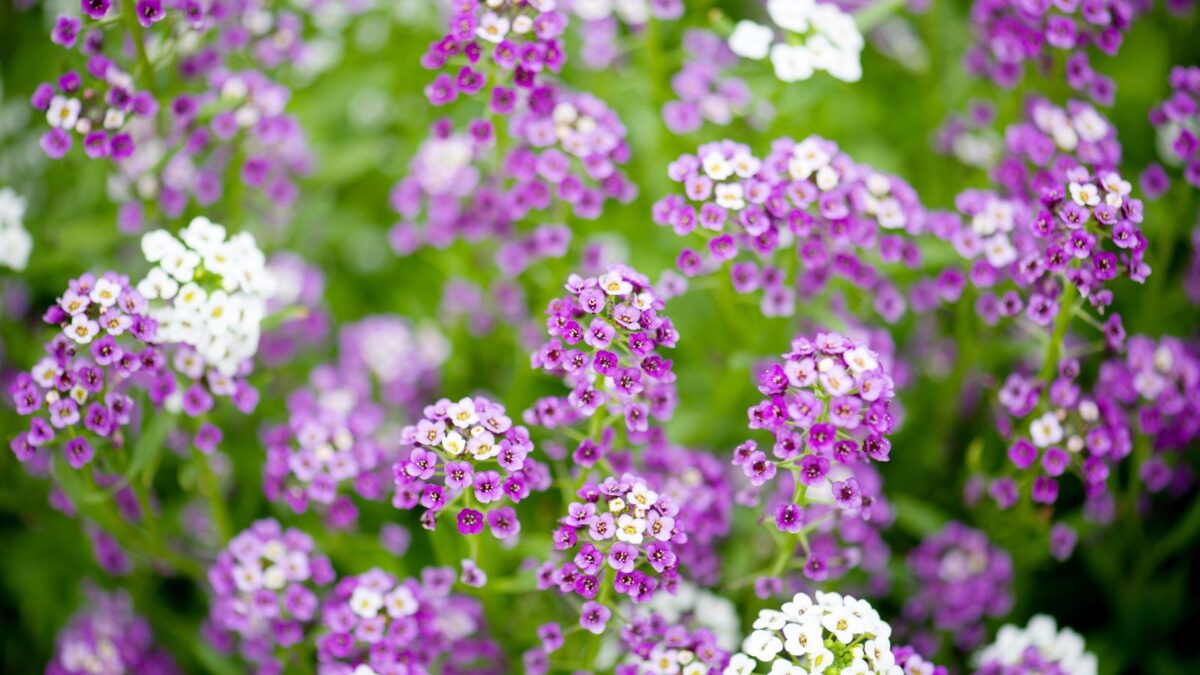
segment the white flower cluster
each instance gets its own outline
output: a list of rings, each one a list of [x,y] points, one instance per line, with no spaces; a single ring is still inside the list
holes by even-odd
[[[573,0],[568,8],[585,22],[602,20],[614,15],[627,25],[638,26],[647,23],[650,17],[650,7],[647,0]]]
[[[1051,137],[1061,150],[1069,152],[1075,151],[1081,140],[1090,143],[1094,143],[1104,139],[1108,135],[1110,128],[1109,123],[1095,109],[1088,105],[1082,106],[1070,113],[1054,105],[1040,101],[1033,110],[1031,116],[1035,126],[1043,133]]]
[[[737,55],[746,58],[760,60],[769,56],[778,78],[786,83],[809,79],[817,70],[824,70],[834,77],[847,82],[856,82],[862,77],[861,56],[864,40],[852,17],[834,5],[808,0],[767,0],[767,10],[773,22],[787,33],[786,40],[775,41],[775,34],[771,27],[744,20],[739,22],[729,39],[729,47]]]
[[[753,624],[754,631],[743,641],[742,652],[735,654],[724,671],[725,675],[748,675],[755,672],[760,664],[770,664],[770,675],[819,675],[832,668],[834,672],[853,674],[877,673],[891,675],[902,675],[903,671],[896,663],[890,642],[891,628],[868,602],[848,596],[817,591],[814,599],[803,593],[798,593],[779,610],[763,609]]]
[[[151,303],[150,316],[159,322],[158,335],[161,342],[190,344],[213,368],[226,375],[234,375],[241,364],[256,353],[267,299],[275,292],[274,276],[267,270],[265,257],[250,233],[240,233],[226,240],[226,228],[198,216],[181,231],[178,239],[165,230],[150,231],[142,238],[142,248],[147,260],[157,264],[137,286],[138,291]]]
[[[1081,635],[1069,628],[1058,629],[1054,619],[1046,615],[1035,615],[1024,628],[1009,624],[1000,629],[994,642],[980,650],[974,658],[979,668],[991,665],[1014,666],[1028,661],[1027,652],[1030,648],[1035,649],[1046,671],[1051,670],[1048,666],[1054,666],[1053,670],[1068,675],[1096,675],[1098,666],[1095,655],[1085,651],[1085,644]]]
[[[527,5],[540,13],[554,11],[556,4],[555,0],[523,0],[519,2],[508,0],[484,0],[484,4],[489,10],[480,19],[479,25],[476,29],[476,35],[481,39],[494,43],[502,42],[511,32],[521,36],[533,32],[535,27],[534,16],[520,11]]]
[[[21,272],[26,267],[32,247],[32,238],[23,226],[26,204],[25,199],[10,188],[0,188],[0,264]]]

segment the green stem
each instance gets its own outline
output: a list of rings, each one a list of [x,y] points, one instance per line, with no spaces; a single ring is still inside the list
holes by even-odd
[[[1048,381],[1057,368],[1067,330],[1074,315],[1075,304],[1078,291],[1074,284],[1067,282],[1059,299],[1060,306],[1052,334],[1048,343],[1039,376],[1040,381]]]
[[[193,459],[198,472],[200,488],[209,503],[214,525],[222,543],[229,541],[233,534],[231,519],[216,475],[213,471],[207,457],[198,450],[193,450]]]

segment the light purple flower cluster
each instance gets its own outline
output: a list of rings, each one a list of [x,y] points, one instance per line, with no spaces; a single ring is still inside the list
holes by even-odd
[[[1015,468],[1031,477],[1021,481],[1021,485],[1029,485],[1029,498],[1036,504],[1053,505],[1058,501],[1061,477],[1073,473],[1082,480],[1087,496],[1087,508],[1094,519],[1106,521],[1112,499],[1107,482],[1113,466],[1129,455],[1133,448],[1133,433],[1125,411],[1112,388],[1096,385],[1090,393],[1085,393],[1079,381],[1080,367],[1077,361],[1068,358],[1061,363],[1052,381],[1047,384],[1018,373],[1010,374],[999,394],[999,402],[1011,419],[999,419],[1001,432],[1013,435],[1007,456]],[[987,491],[1000,508],[1006,509],[1017,503],[1023,489],[1012,478],[1000,478],[991,482]]]
[[[938,532],[926,537],[907,557],[907,566],[917,586],[905,604],[904,612],[905,620],[919,624],[930,624],[933,629],[950,632],[959,650],[967,651],[977,647],[986,636],[984,618],[1005,616],[1012,607],[1013,564],[1008,553],[992,544],[984,533],[957,522],[951,522]]]
[[[264,491],[271,501],[285,501],[295,512],[305,512],[313,503],[326,510],[338,499],[341,485],[350,484],[357,495],[367,500],[380,501],[387,497],[390,467],[397,453],[395,446],[380,437],[386,415],[384,409],[372,400],[371,381],[368,377],[347,376],[346,371],[328,364],[314,368],[310,376],[310,386],[291,393],[287,399],[289,423],[268,430],[264,436],[267,452],[263,470]],[[333,524],[342,528],[351,524],[357,514],[352,502],[348,508],[331,511],[348,519]]]
[[[1124,357],[1114,357],[1101,364],[1097,379],[1096,390],[1104,392],[1125,406],[1136,421],[1138,432],[1149,439],[1153,454],[1136,467],[1149,492],[1158,492],[1170,487],[1173,492],[1180,492],[1193,485],[1194,477],[1181,455],[1200,438],[1200,353],[1183,341],[1167,335],[1157,340],[1143,335],[1136,335],[1129,339]]]
[[[1171,71],[1169,78],[1171,93],[1163,102],[1150,111],[1150,121],[1160,135],[1161,139],[1170,149],[1170,156],[1165,158],[1170,163],[1184,166],[1184,178],[1190,185],[1200,188],[1200,67],[1175,66]]]
[[[330,331],[330,319],[322,304],[326,277],[321,269],[293,253],[285,251],[272,255],[267,264],[267,270],[277,281],[275,293],[267,300],[266,309],[268,315],[280,314],[287,316],[290,311],[299,314],[285,318],[277,327],[264,330],[260,338],[258,357],[262,365],[269,369],[278,368],[292,362],[299,354],[323,345]]]
[[[527,298],[523,287],[513,280],[499,279],[485,289],[478,284],[459,278],[450,278],[444,284],[438,312],[440,320],[446,324],[453,324],[462,320],[469,334],[477,338],[489,335],[504,326],[514,327],[521,344],[531,349],[541,344],[544,335],[540,322],[534,319],[527,304]]]
[[[154,343],[158,323],[148,317],[145,298],[129,285],[129,278],[109,272],[98,277],[88,273],[70,281],[66,292],[44,313],[43,321],[62,329],[46,346],[47,354],[27,373],[18,374],[9,388],[17,414],[31,417],[29,429],[17,435],[10,444],[19,462],[29,461],[41,447],[49,447],[63,431],[68,437],[61,445],[65,460],[72,468],[81,469],[95,457],[94,440],[107,439],[118,447],[124,443],[121,429],[132,421],[135,405],[127,392],[136,374],[143,373],[156,383],[171,374],[166,370],[165,355]],[[165,397],[158,386],[150,386],[151,401],[160,405]]]
[[[821,292],[837,276],[875,297],[875,309],[888,321],[896,321],[904,311],[903,298],[888,277],[864,256],[869,254],[885,264],[920,265],[920,251],[909,236],[925,231],[925,211],[913,189],[902,180],[855,163],[832,142],[812,135],[798,144],[787,137],[774,142],[766,158],[755,157],[747,146],[730,141],[702,144],[696,154],[683,155],[668,167],[669,178],[683,185],[685,195],[670,195],[655,203],[653,220],[681,236],[698,235],[708,242],[703,252],[684,247],[677,259],[677,267],[688,277],[714,272],[728,262],[732,286],[737,293],[762,292],[761,309],[766,316],[789,316],[794,313],[796,295],[810,297]],[[798,263],[801,271],[796,279],[789,278]]]
[[[316,553],[313,540],[309,535],[295,528],[283,529],[277,520],[259,520],[232,539],[226,549],[220,552],[208,573],[212,596],[206,633],[211,641],[224,648],[238,638],[240,654],[256,663],[263,672],[282,672],[282,664],[275,659],[278,653],[306,640],[306,631],[317,619],[320,601],[315,589],[332,583],[336,576],[328,559]]]
[[[655,492],[643,478],[625,473],[620,478],[609,477],[600,482],[587,482],[576,492],[581,501],[570,503],[553,537],[555,549],[574,556],[560,564],[545,562],[539,573],[539,588],[557,587],[562,594],[574,594],[587,601],[581,620],[585,629],[602,628],[608,617],[589,617],[588,604],[599,604],[603,609],[612,592],[627,596],[635,603],[647,603],[656,592],[673,586],[679,580],[679,568],[687,562],[678,557],[675,546],[685,542],[687,537],[678,520],[679,508],[668,495]]]
[[[490,85],[489,108],[492,113],[507,114],[520,89],[528,89],[537,85],[544,73],[558,73],[567,58],[558,39],[566,28],[567,16],[554,10],[554,0],[505,0],[483,3],[473,0],[453,0],[448,34],[431,44],[420,62],[425,69],[441,71],[425,89],[426,98],[434,107],[449,104],[461,96],[475,96]]]
[[[396,315],[381,314],[368,316],[340,328],[338,342],[338,367],[343,376],[359,378],[373,377],[380,399],[385,404],[399,407],[411,417],[420,414],[422,405],[440,382],[440,368],[449,356],[450,347],[444,335],[432,324],[415,325],[406,318]]]
[[[645,616],[638,616],[621,628],[620,637],[623,649],[631,656],[632,663],[621,663],[614,668],[615,675],[652,675],[658,673],[681,672],[686,665],[686,672],[707,673],[714,675],[721,673],[730,660],[730,653],[719,646],[717,636],[710,630],[703,628],[692,628],[684,624],[672,624],[655,612]]]
[[[949,675],[949,671],[945,666],[937,665],[928,660],[912,646],[904,645],[896,645],[891,648],[897,666],[901,668],[906,675]]]
[[[32,108],[45,113],[50,129],[40,138],[41,149],[52,159],[61,159],[70,151],[77,136],[81,139],[84,154],[91,159],[111,158],[116,161],[125,159],[134,153],[135,143],[127,128],[134,118],[150,118],[157,112],[158,104],[149,92],[137,90],[131,76],[106,57],[88,39],[82,49],[89,57],[83,76],[77,70],[68,70],[54,83],[43,83],[38,86],[31,99]]]
[[[1054,0],[1050,2],[1032,3],[1009,0],[974,0],[970,16],[977,43],[967,54],[964,65],[969,73],[987,78],[1006,89],[1014,88],[1023,78],[1028,63],[1045,71],[1049,65],[1061,62],[1066,83],[1075,91],[1086,93],[1093,101],[1111,106],[1115,99],[1115,85],[1111,79],[1094,71],[1088,59],[1088,48],[1092,46],[1109,57],[1116,54],[1140,9],[1139,4],[1122,0]]]
[[[515,509],[505,503],[518,504],[533,492],[545,490],[551,483],[548,467],[529,457],[534,446],[525,427],[513,424],[502,406],[483,397],[473,397],[454,402],[444,398],[424,409],[424,419],[401,430],[401,442],[408,454],[393,467],[396,490],[392,504],[401,509],[425,508],[420,520],[427,529],[434,529],[437,517],[444,511],[456,517],[459,534],[477,535],[487,527],[496,539],[507,539],[519,535],[520,523]]]
[[[340,580],[322,609],[321,623],[325,631],[316,639],[318,671],[321,675],[349,675],[366,672],[383,674],[421,672],[464,673],[502,673],[500,648],[487,636],[482,607],[478,601],[467,596],[451,593],[455,575],[451,569],[430,567],[423,570],[421,578],[400,580],[378,568]]]
[[[168,652],[156,648],[150,624],[135,612],[130,598],[123,592],[108,593],[89,586],[86,590],[86,606],[74,615],[60,631],[56,639],[55,653],[45,670],[46,675],[79,675],[92,674],[145,673],[149,675],[173,675],[181,672]]]
[[[1010,126],[1006,131],[1006,155],[992,172],[1000,192],[966,190],[957,197],[956,206],[967,222],[949,216],[935,219],[934,234],[950,242],[958,253],[973,262],[968,279],[978,288],[993,288],[1010,281],[1017,287],[1000,294],[984,292],[976,307],[980,315],[989,322],[1023,313],[1036,325],[1051,325],[1061,311],[1073,311],[1061,307],[1062,281],[1071,285],[1101,312],[1112,302],[1112,291],[1105,286],[1122,274],[1139,283],[1151,273],[1143,258],[1147,243],[1141,228],[1143,203],[1131,195],[1132,186],[1115,171],[1122,153],[1112,125],[1088,104],[1073,102],[1063,109],[1041,99],[1031,99],[1026,106],[1026,120]]]
[[[724,74],[739,61],[721,37],[709,31],[689,28],[684,34],[683,45],[687,58],[680,71],[671,78],[671,87],[678,98],[663,105],[662,118],[668,130],[676,134],[685,134],[697,131],[706,122],[719,126],[729,125],[735,118],[743,117],[751,112],[751,97],[748,85],[743,79]]]
[[[562,227],[543,228],[531,238],[520,238],[514,231],[514,225],[534,213],[546,213],[548,219],[562,221],[567,217],[567,208],[574,217],[591,220],[599,217],[609,199],[627,203],[637,196],[637,187],[619,168],[630,159],[625,126],[605,102],[588,94],[573,93],[550,83],[533,88],[513,105],[504,127],[499,128],[490,120],[472,120],[467,132],[456,132],[450,120],[439,120],[412,160],[409,175],[392,187],[390,206],[404,218],[392,229],[391,242],[398,254],[409,254],[424,244],[444,248],[458,239],[474,242],[490,238],[508,242],[497,253],[499,267],[511,276],[541,257],[560,257],[569,241]]]
[[[597,277],[569,276],[566,286],[569,295],[552,301],[547,310],[546,326],[551,339],[531,355],[531,365],[561,377],[572,392],[565,398],[553,397],[540,400],[525,415],[526,422],[553,429],[595,416],[602,408],[617,419],[623,418],[627,435],[636,442],[650,429],[650,420],[669,420],[677,401],[671,360],[663,358],[660,348],[674,348],[679,338],[671,320],[662,314],[664,307],[645,276],[625,266],[615,265]]]
[[[148,127],[135,134],[135,139],[165,139],[168,148],[160,148],[160,143],[150,142],[147,152],[137,152],[120,166],[125,178],[131,185],[153,179],[160,187],[156,195],[157,206],[168,217],[179,217],[192,202],[203,208],[220,200],[226,187],[240,182],[248,195],[257,197],[256,209],[282,225],[284,213],[300,194],[295,179],[310,172],[313,160],[299,122],[284,111],[291,95],[289,90],[258,70],[228,71],[219,69],[208,75],[205,89],[197,94],[181,94],[170,102],[162,130]],[[133,201],[123,206],[127,230],[135,224],[138,206]]]

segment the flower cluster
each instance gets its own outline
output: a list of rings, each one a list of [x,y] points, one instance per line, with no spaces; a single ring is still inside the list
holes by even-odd
[[[129,285],[128,278],[109,272],[98,277],[88,273],[70,281],[66,292],[48,309],[43,317],[46,323],[62,329],[46,346],[46,355],[27,373],[18,374],[9,388],[17,414],[31,417],[29,429],[17,435],[10,444],[19,461],[25,462],[54,441],[61,430],[69,436],[62,446],[65,460],[72,468],[80,469],[93,459],[95,452],[88,435],[78,433],[79,425],[99,439],[111,439],[116,446],[122,443],[121,429],[132,421],[135,404],[127,392],[137,373],[154,382],[165,372],[165,355],[155,346],[157,323],[148,314],[145,298]],[[158,387],[151,387],[151,401],[159,404],[163,400],[155,395]],[[37,415],[45,405],[46,417]]]
[[[95,588],[86,588],[87,605],[70,619],[57,636],[54,656],[45,669],[46,675],[73,675],[121,673],[150,673],[170,675],[181,672],[168,652],[156,648],[149,623],[135,612],[130,598],[123,592],[107,593]]]
[[[987,78],[1004,88],[1012,89],[1022,81],[1027,62],[1038,67],[1061,60],[1064,80],[1073,90],[1086,93],[1096,102],[1111,106],[1115,97],[1115,85],[1112,80],[1094,71],[1088,59],[1088,47],[1092,46],[1108,56],[1116,55],[1138,11],[1137,4],[1112,0],[1096,2],[1059,2],[1031,5],[1010,0],[975,0],[971,8],[970,18],[977,42],[964,59],[967,72]]]
[[[32,238],[23,225],[26,206],[26,200],[9,187],[2,187],[0,191],[0,264],[19,272],[25,269],[32,247]]]
[[[581,501],[570,503],[553,537],[556,550],[574,554],[572,559],[557,565],[548,562],[544,567],[541,581],[546,587],[555,586],[564,594],[574,594],[590,602],[598,597],[601,607],[612,591],[627,596],[635,603],[647,602],[662,588],[677,583],[680,565],[687,563],[676,555],[675,545],[687,539],[677,520],[679,509],[668,497],[652,490],[644,479],[631,474],[623,474],[620,478],[610,477],[599,483],[587,482],[576,492]],[[581,621],[586,629],[602,629],[607,620],[589,620],[586,604]]]
[[[510,111],[504,108],[518,95],[508,84],[524,90],[538,85],[543,73],[558,72],[567,58],[558,39],[566,28],[567,16],[555,10],[555,0],[462,0],[454,3],[448,31],[444,37],[431,43],[420,64],[428,70],[448,70],[455,64],[462,63],[455,73],[441,72],[425,89],[426,99],[436,107],[456,101],[459,95],[475,96],[491,83],[490,106],[492,111],[503,115]],[[488,71],[494,74],[489,84]]]
[[[1085,651],[1084,639],[1077,633],[1069,628],[1059,630],[1054,619],[1045,615],[1037,615],[1030,619],[1026,628],[1010,624],[1001,627],[994,642],[976,653],[976,672],[980,675],[1022,675],[1036,673],[1055,672],[1067,675],[1095,675],[1097,671],[1097,661],[1094,655]]]
[[[236,181],[244,199],[259,198],[255,206],[264,219],[284,224],[287,209],[300,194],[295,179],[310,172],[313,161],[300,124],[285,111],[291,92],[258,70],[230,71],[220,69],[208,75],[208,88],[197,94],[181,94],[168,105],[164,130],[141,125],[131,129],[139,149],[121,163],[124,203],[119,224],[126,230],[138,231],[145,216],[139,200],[154,202],[163,214],[172,218],[182,216],[191,201],[205,209],[223,199],[229,182]]]
[[[621,638],[624,648],[630,654],[629,659],[614,669],[615,675],[650,675],[660,673],[679,673],[683,675],[707,675],[720,672],[728,662],[730,654],[718,645],[717,638],[713,633],[704,628],[693,629],[683,623],[670,623],[662,616],[652,613],[644,617],[637,617],[621,629]]]
[[[137,287],[141,295],[152,302],[149,313],[159,324],[158,340],[168,344],[183,344],[193,348],[201,360],[200,369],[206,365],[227,378],[235,376],[256,353],[266,301],[275,291],[274,279],[266,267],[266,260],[251,234],[243,232],[226,239],[226,228],[198,216],[176,237],[164,230],[149,231],[142,239],[142,248],[147,260],[155,265]]]
[[[687,58],[680,71],[671,78],[671,87],[678,99],[664,104],[662,112],[663,120],[668,130],[678,135],[698,131],[705,122],[720,126],[727,126],[736,118],[743,117],[755,111],[764,112],[761,105],[753,110],[749,87],[744,80],[726,74],[739,60],[717,34],[692,28],[685,33],[683,41]],[[770,116],[762,113],[758,118]]]
[[[444,510],[456,515],[458,532],[465,535],[479,534],[486,526],[497,540],[519,535],[520,525],[515,509],[503,503],[519,504],[533,492],[545,490],[550,484],[549,469],[529,456],[533,449],[527,429],[512,422],[501,405],[481,396],[453,401],[442,399],[424,409],[424,419],[401,430],[401,442],[408,454],[394,465],[395,487],[393,505],[401,509],[423,507],[422,522],[428,529],[434,529],[436,519]]]
[[[774,28],[746,20],[740,21],[729,38],[729,47],[736,54],[744,58],[758,60],[770,57],[776,76],[782,81],[790,83],[809,79],[818,70],[825,71],[835,78],[848,82],[856,82],[862,78],[861,53],[865,42],[852,17],[834,4],[823,3],[812,0],[767,0],[767,10],[775,26],[783,32],[783,39],[777,41]]]
[[[91,159],[110,158],[115,161],[126,159],[134,153],[135,143],[127,128],[132,117],[148,118],[157,113],[158,104],[148,91],[138,91],[131,76],[109,59],[97,52],[88,61],[84,76],[74,70],[67,71],[54,83],[40,83],[30,101],[35,109],[44,112],[50,129],[41,138],[41,148],[51,159],[61,159],[70,151],[77,136],[81,139],[84,154]]]
[[[950,631],[959,649],[969,650],[981,643],[985,635],[983,620],[987,617],[1000,617],[1008,613],[1013,603],[1011,588],[1013,573],[1012,561],[1007,552],[991,544],[984,533],[953,521],[936,533],[927,537],[908,554],[907,565],[917,586],[916,591],[905,604],[905,619],[920,623],[931,622],[934,629]]]
[[[891,675],[900,673],[890,642],[892,629],[867,601],[832,593],[823,593],[818,591],[813,598],[803,593],[797,594],[779,610],[767,609],[761,610],[753,625],[755,630],[745,638],[741,652],[733,655],[724,675],[748,675],[757,671],[759,664],[770,664],[772,673],[840,672],[877,673]]]
[[[814,341],[802,336],[793,340],[792,350],[784,355],[784,365],[774,364],[759,372],[759,390],[768,397],[749,409],[750,428],[768,430],[774,435],[773,461],[750,445],[742,445],[733,459],[756,487],[768,482],[781,467],[792,473],[799,483],[799,495],[809,488],[828,488],[840,509],[853,513],[870,506],[871,495],[864,494],[856,477],[832,482],[830,469],[837,465],[851,465],[868,460],[888,461],[892,445],[887,437],[895,423],[888,406],[894,395],[894,384],[873,350],[837,333],[819,333]],[[780,530],[787,531],[799,523],[801,511],[798,507],[776,519]]]
[[[863,253],[876,253],[883,263],[900,263],[916,268],[921,254],[912,240],[902,235],[923,233],[926,213],[911,186],[899,179],[855,163],[833,143],[813,135],[798,144],[787,138],[776,140],[766,158],[755,157],[747,146],[727,140],[700,146],[697,153],[684,155],[670,165],[667,173],[673,181],[683,184],[685,195],[670,195],[655,203],[653,220],[683,237],[695,233],[707,240],[706,252],[683,248],[676,265],[687,277],[713,271],[728,262],[733,289],[740,293],[762,292],[761,310],[767,316],[788,316],[795,312],[796,291],[806,298],[821,292],[832,277],[842,277],[875,296],[875,309],[887,320],[895,322],[904,311],[903,298],[884,274],[863,258]],[[803,273],[795,280],[787,278],[798,262]]]
[[[482,608],[478,600],[450,592],[455,577],[449,568],[431,568],[424,569],[421,578],[401,580],[377,568],[339,581],[321,611],[321,624],[325,631],[316,638],[318,671],[324,675],[357,675],[400,672],[495,673],[504,672],[497,664],[499,647],[487,637]]]
[[[328,559],[316,553],[313,540],[308,534],[293,528],[285,530],[276,520],[260,520],[233,538],[226,549],[222,550],[207,574],[212,593],[208,630],[227,641],[230,636],[240,637],[240,651],[248,659],[264,667],[275,662],[276,649],[286,649],[302,642],[306,636],[306,629],[314,623],[319,613],[320,601],[315,589],[333,583],[335,575]]]
[[[440,369],[449,357],[450,346],[445,336],[432,324],[415,325],[403,316],[380,314],[365,317],[355,322],[343,325],[339,332],[338,347],[339,353],[338,368],[344,376],[360,379],[369,376],[374,378],[381,400],[386,404],[400,407],[407,414],[414,417],[420,414],[422,405],[440,381]]]
[[[1111,358],[1100,365],[1095,390],[1104,392],[1125,407],[1136,421],[1137,431],[1149,439],[1153,454],[1136,467],[1150,492],[1158,492],[1168,487],[1186,488],[1192,480],[1186,464],[1176,460],[1200,437],[1200,358],[1195,349],[1179,339],[1167,336],[1157,340],[1141,334],[1129,339],[1124,357]]]
[[[258,359],[265,368],[277,368],[291,362],[301,353],[312,350],[325,343],[330,331],[330,316],[322,304],[326,277],[319,267],[290,252],[272,254],[267,264],[269,274],[276,279],[276,289],[266,306],[267,315],[280,313],[283,317],[278,326],[265,331],[260,338]]]
[[[1182,165],[1185,179],[1190,185],[1200,188],[1200,67],[1187,67],[1177,66],[1171,70],[1169,78],[1171,93],[1162,103],[1151,110],[1150,121],[1157,131],[1161,145],[1170,149],[1163,154],[1170,164]]]
[[[336,501],[342,483],[351,484],[358,496],[379,502],[386,497],[390,467],[395,458],[395,447],[378,438],[385,420],[384,410],[372,400],[369,379],[348,377],[343,370],[327,365],[312,370],[309,386],[293,392],[287,398],[289,417],[288,424],[268,430],[265,437],[267,452],[263,470],[264,489],[269,499],[285,501],[295,512],[304,512],[312,502],[327,508]]]
[[[1098,386],[1086,394],[1078,382],[1080,364],[1073,360],[1065,360],[1060,365],[1053,381],[1049,383],[1043,404],[1043,382],[1014,373],[1009,376],[999,394],[999,401],[1012,420],[1002,420],[1002,429],[1012,429],[1013,440],[1008,449],[1008,460],[1020,471],[1029,471],[1034,477],[1030,486],[1030,499],[1035,503],[1053,505],[1059,499],[1059,479],[1070,471],[1081,478],[1091,507],[1095,510],[1110,497],[1107,484],[1112,467],[1132,452],[1134,436],[1125,411],[1110,388]],[[1017,485],[1011,478],[999,478],[989,486],[989,493],[1001,508],[1010,508],[1020,497]]]
[[[1141,229],[1142,202],[1131,195],[1132,186],[1115,169],[1121,157],[1113,126],[1089,105],[1073,101],[1065,110],[1039,98],[1027,104],[1027,120],[1007,128],[1006,155],[992,173],[1002,192],[968,190],[960,194],[955,202],[968,223],[943,218],[936,234],[949,241],[960,255],[974,261],[969,279],[978,287],[989,288],[1010,279],[1023,291],[1009,290],[1001,297],[985,292],[977,309],[989,320],[1022,312],[1038,326],[1053,323],[1061,308],[1059,279],[1070,284],[1101,312],[1112,302],[1112,292],[1104,286],[1122,274],[1139,283],[1151,273],[1143,258],[1147,243]]]
[[[559,376],[572,390],[565,401],[559,398],[542,399],[525,415],[529,423],[552,428],[592,417],[602,408],[624,419],[626,431],[633,437],[648,431],[651,418],[663,421],[671,417],[676,399],[671,359],[664,359],[658,349],[676,347],[678,334],[669,318],[661,314],[665,305],[657,296],[646,277],[627,267],[617,265],[597,277],[569,276],[566,286],[569,295],[551,302],[547,310],[546,326],[551,339],[531,355],[531,365]]]

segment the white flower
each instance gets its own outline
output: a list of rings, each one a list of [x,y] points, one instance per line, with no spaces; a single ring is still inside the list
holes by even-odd
[[[148,232],[141,238],[141,245],[144,256],[148,262],[156,263],[182,250],[183,246],[175,237],[165,230],[160,229]]]
[[[743,653],[737,653],[732,656],[728,665],[725,669],[723,675],[749,675],[754,672],[757,665],[756,661]]]
[[[776,75],[781,81],[790,83],[805,80],[812,76],[814,68],[814,60],[812,54],[807,45],[793,45],[785,43],[776,43],[771,47],[770,58]]]
[[[5,187],[0,189],[0,229],[15,228],[22,228],[26,209],[26,200],[11,188]]]
[[[46,114],[47,121],[52,127],[72,130],[78,121],[82,103],[77,99],[70,98],[60,95],[55,95],[52,99]]]
[[[628,514],[623,514],[618,517],[616,535],[617,539],[635,545],[641,544],[643,540],[643,534],[646,528],[646,520],[641,518],[636,518]]]
[[[447,415],[455,426],[459,428],[464,428],[477,423],[479,419],[475,406],[474,400],[470,398],[463,398],[458,403],[450,404],[447,408]]]
[[[738,22],[728,41],[729,49],[740,57],[757,60],[765,59],[769,52],[774,36],[773,32],[769,27],[747,20],[743,20]]]
[[[833,664],[834,658],[833,652],[822,646],[809,655],[809,664],[810,668],[809,672],[813,675],[819,675],[825,672],[828,667]]]
[[[1062,440],[1064,433],[1057,416],[1052,412],[1047,412],[1031,423],[1030,432],[1034,444],[1040,448],[1045,448]]]
[[[624,280],[620,273],[616,271],[612,271],[601,275],[598,279],[598,283],[601,289],[608,295],[622,297],[628,295],[633,289],[632,284]]]
[[[1075,114],[1070,122],[1081,139],[1092,142],[1100,141],[1107,135],[1109,127],[1108,122],[1091,107],[1087,107]]]
[[[183,247],[167,256],[162,262],[162,268],[169,274],[181,283],[191,282],[194,277],[195,269],[202,263],[199,255]]]
[[[876,216],[880,226],[886,229],[898,229],[904,227],[907,223],[907,219],[900,203],[895,198],[888,198],[879,202],[876,213]]]
[[[647,485],[643,483],[638,483],[629,494],[629,501],[637,506],[637,508],[649,508],[658,502],[659,494],[649,489]]]
[[[773,662],[769,675],[808,675],[808,671],[796,664],[784,659],[779,659]]]
[[[764,630],[756,630],[747,637],[743,644],[743,651],[762,662],[771,661],[783,649],[783,642],[772,633]]]
[[[1094,206],[1100,203],[1100,197],[1098,188],[1091,183],[1081,184],[1072,181],[1069,185],[1069,190],[1073,201],[1082,206]]]
[[[757,174],[761,168],[762,161],[744,151],[741,151],[733,157],[731,161],[735,174],[742,178],[750,178]]]
[[[354,591],[350,599],[349,604],[352,611],[360,617],[369,618],[376,616],[383,605],[383,599],[380,594],[360,584]]]
[[[789,162],[789,172],[794,179],[801,180],[807,179],[811,174],[828,165],[832,158],[821,146],[815,138],[809,138],[802,142],[793,149],[792,156]]]
[[[84,314],[77,314],[72,317],[71,323],[64,328],[64,333],[78,344],[89,344],[100,331],[100,325],[95,321],[90,319]]]
[[[829,191],[836,187],[840,181],[840,177],[836,170],[831,166],[827,165],[819,169],[816,173],[816,183],[819,189],[823,191]]]
[[[814,653],[823,647],[823,640],[821,626],[814,621],[806,621],[802,623],[790,623],[785,626],[782,631],[785,638],[784,649],[793,656],[801,656],[807,654]]]
[[[797,33],[806,33],[809,28],[810,19],[814,11],[814,3],[810,0],[767,0],[767,10],[773,22],[782,28]]]
[[[495,43],[501,42],[508,33],[511,25],[508,19],[500,16],[493,12],[487,12],[481,17],[479,25],[476,30],[476,34],[482,39]]]
[[[24,270],[27,265],[32,248],[32,239],[28,231],[19,226],[15,227],[0,228],[0,264],[18,271]]]
[[[89,296],[92,301],[104,307],[110,307],[116,302],[121,291],[121,286],[106,278],[101,278],[97,280],[93,289]]]
[[[399,618],[413,615],[418,609],[418,601],[411,591],[406,586],[399,586],[384,597],[384,606],[389,616],[393,618]]]
[[[442,443],[442,448],[450,455],[454,457],[458,457],[465,451],[466,443],[461,435],[454,431],[450,431],[444,437]]]
[[[724,180],[733,174],[734,168],[720,152],[714,150],[707,153],[702,160],[702,165],[705,172],[712,179],[718,181]]]
[[[843,643],[848,644],[853,640],[854,636],[861,632],[861,621],[851,612],[845,608],[833,608],[823,616],[821,625]]]
[[[988,261],[992,266],[999,268],[1007,267],[1017,259],[1018,253],[1006,234],[998,233],[993,236],[988,238],[983,241],[984,251]]]
[[[714,189],[715,201],[718,205],[731,210],[737,211],[745,208],[744,193],[742,186],[736,183],[717,184]]]
[[[193,219],[180,233],[180,237],[187,246],[202,255],[214,250],[226,240],[226,229],[221,225],[212,223],[208,218],[200,216]]]
[[[875,370],[878,366],[878,362],[873,352],[869,349],[865,347],[856,347],[844,353],[843,358],[849,368],[856,374]]]

